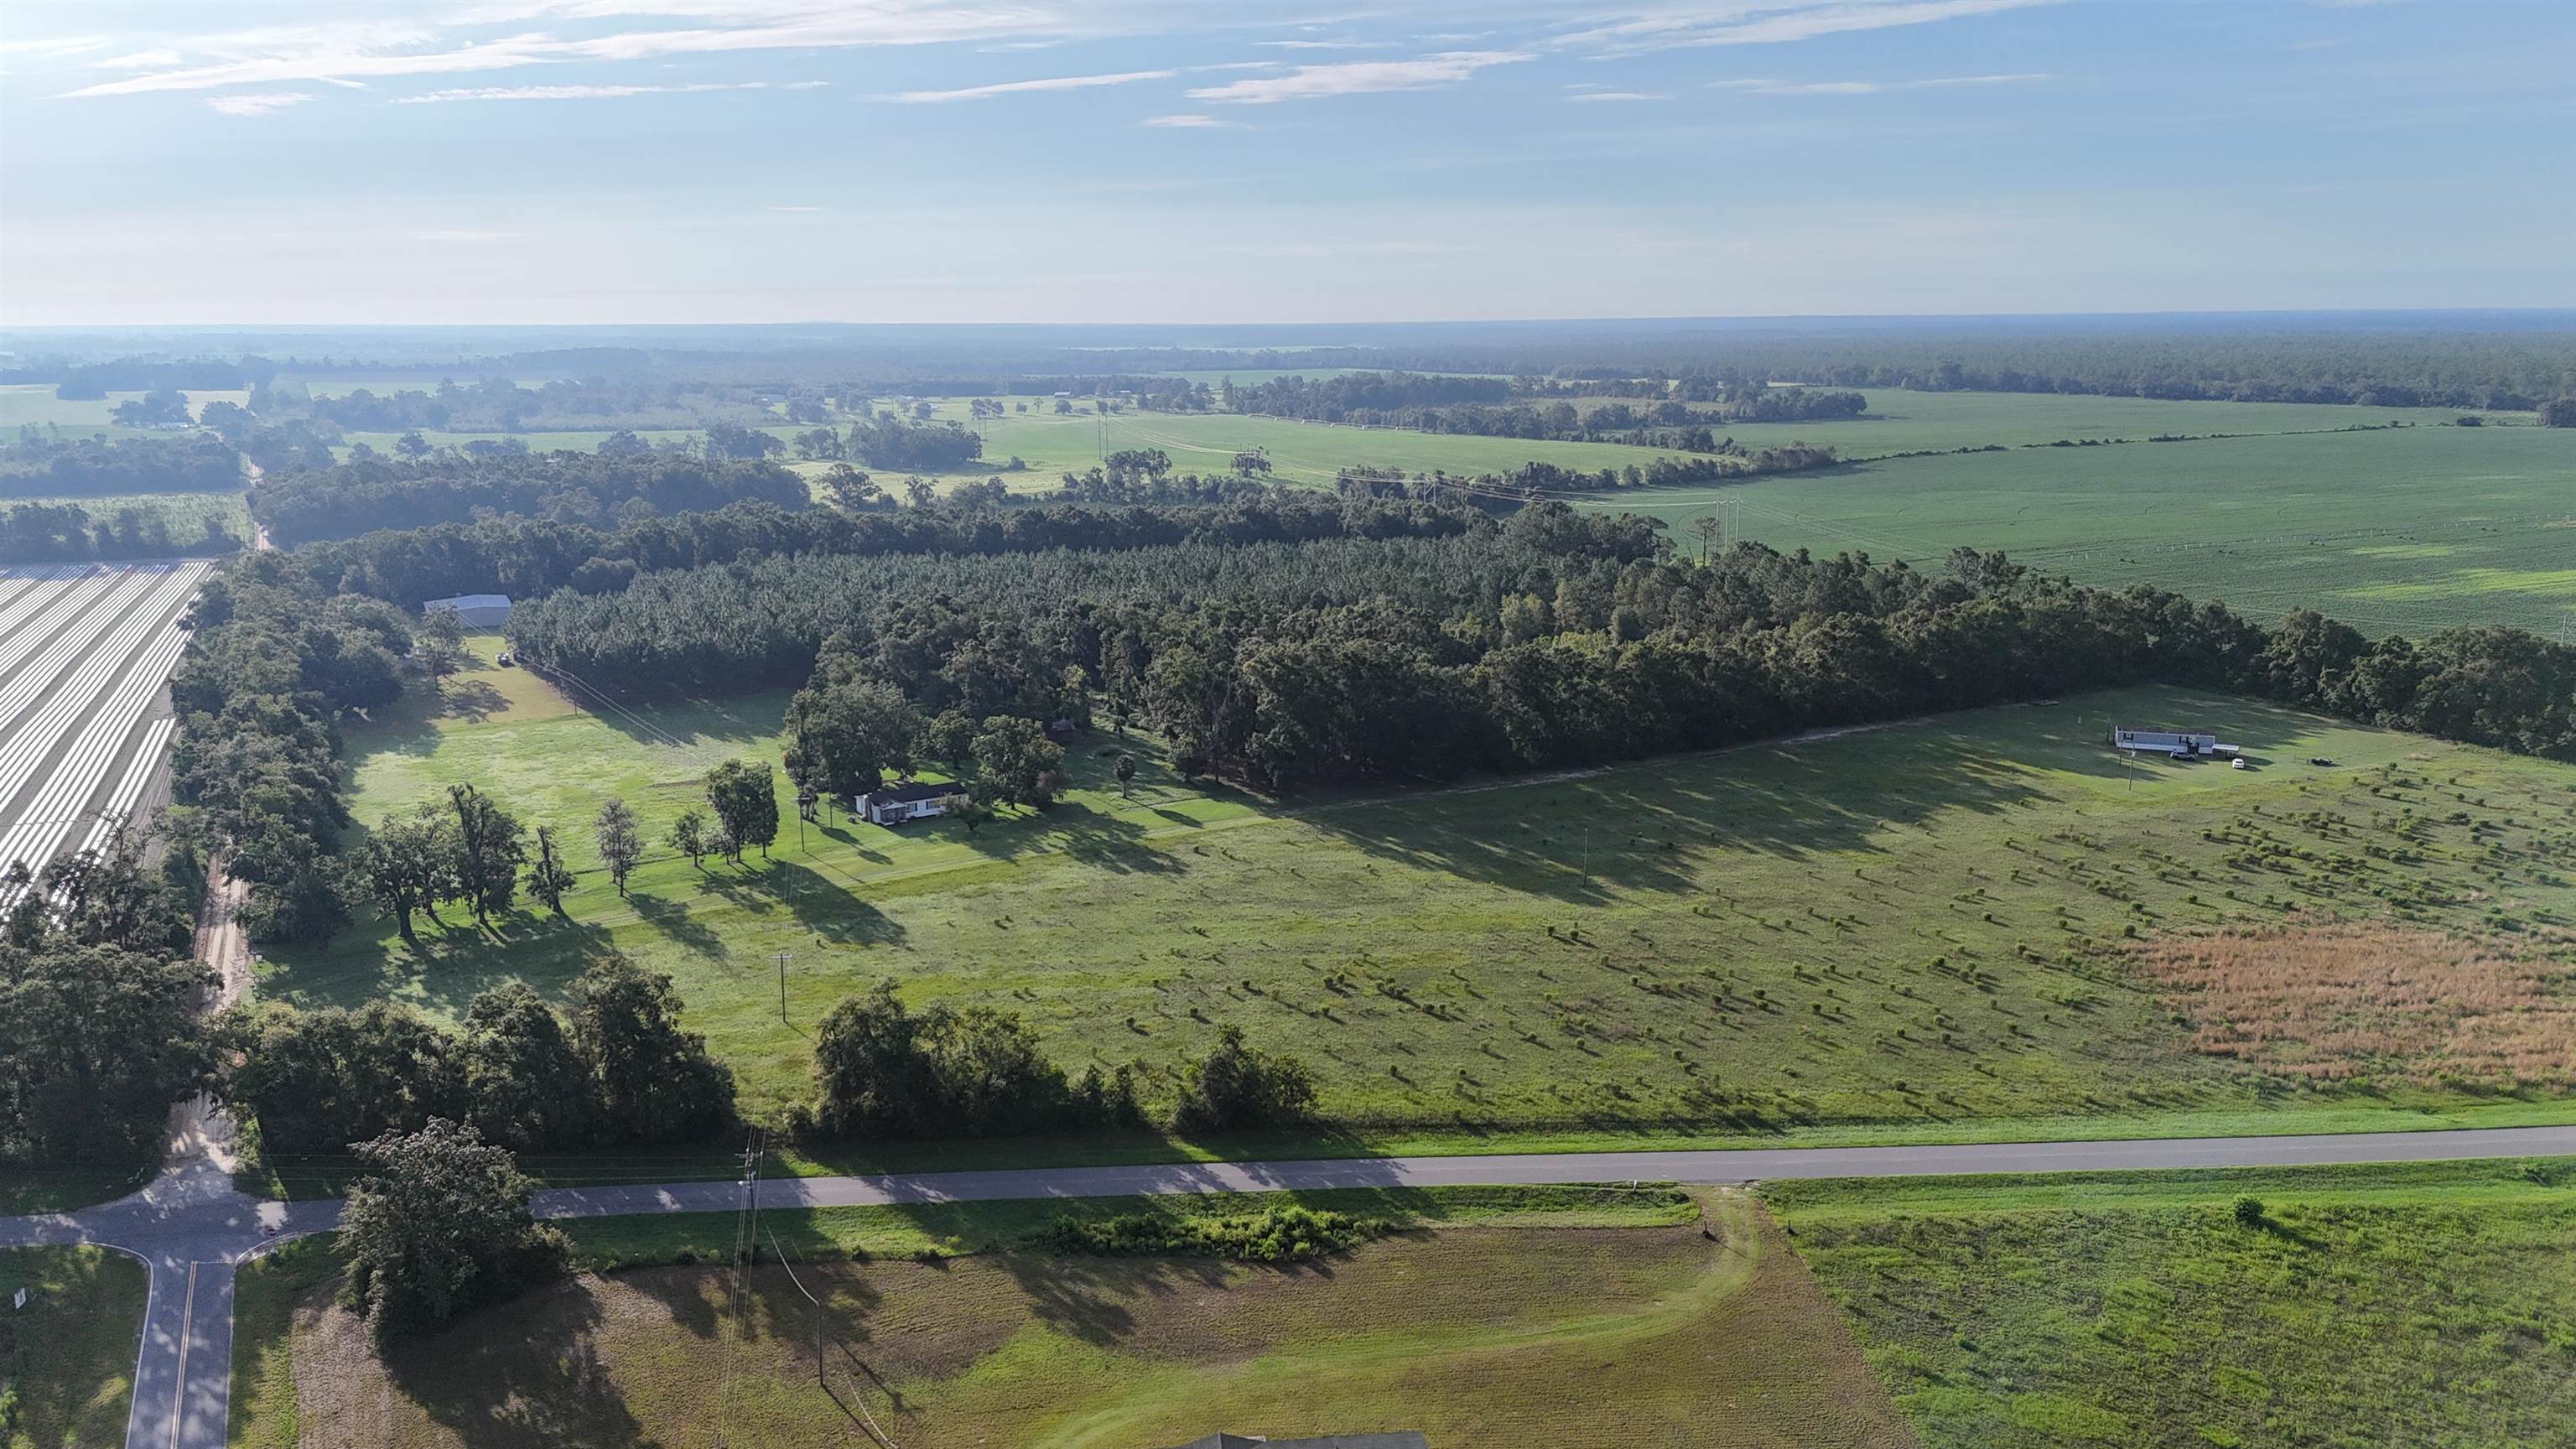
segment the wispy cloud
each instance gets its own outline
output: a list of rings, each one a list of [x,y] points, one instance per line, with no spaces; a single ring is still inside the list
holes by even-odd
[[[2057,0],[1680,0],[1662,5],[1635,5],[1587,17],[1580,28],[1558,37],[1558,44],[1609,54],[1633,54],[1665,49],[1796,42],[1825,35],[1931,23],[2051,3]]]
[[[42,59],[64,58],[106,48],[115,43],[110,37],[86,35],[24,39],[0,39],[0,57],[21,56]]]
[[[817,205],[771,205],[763,208],[765,211],[779,213],[819,213],[823,208]]]
[[[91,68],[135,70],[161,68],[182,64],[184,58],[179,52],[165,48],[155,48],[86,62]]]
[[[450,17],[446,28],[363,17],[170,41],[169,46],[199,61],[81,87],[65,94],[88,97],[316,81],[341,82],[506,70],[554,63],[627,61],[772,50],[912,45],[1094,31],[1107,27],[1074,22],[1047,0],[972,0],[936,6],[913,0],[559,0],[555,3],[488,4]],[[454,30],[558,19],[587,22],[630,22],[611,33],[568,38],[537,30],[477,39],[456,39]]]
[[[1193,99],[1232,104],[1263,104],[1357,94],[1423,90],[1460,83],[1487,67],[1534,59],[1529,53],[1504,51],[1444,52],[1410,61],[1352,62],[1295,67],[1289,74],[1241,80],[1221,86],[1192,89],[1187,93]]]
[[[977,100],[1012,94],[1077,90],[1123,85],[1145,81],[1171,78],[1178,72],[1168,69],[1034,79],[955,89],[906,91],[879,98],[905,104],[932,104]]]
[[[2002,74],[1923,78],[1887,81],[1859,80],[1821,81],[1794,81],[1772,78],[1750,78],[1712,82],[1712,87],[1750,94],[1803,96],[1814,95],[1865,95],[1885,92],[2023,84],[2048,81],[2054,77],[2046,73],[2010,73]]]
[[[498,231],[443,229],[412,233],[410,239],[435,243],[472,245],[522,237],[526,233]]]
[[[1668,93],[1631,91],[1589,90],[1564,97],[1568,103],[1617,103],[1662,101],[1672,99]]]
[[[828,85],[824,81],[777,82],[750,82],[637,85],[603,84],[470,88],[443,90],[394,99],[393,104],[410,105],[489,101],[556,101],[621,98],[640,95],[772,90],[809,90]]]
[[[1180,129],[1241,129],[1240,124],[1221,120],[1215,116],[1199,113],[1186,113],[1147,117],[1142,124],[1150,127]]]
[[[1323,40],[1302,40],[1278,40],[1257,42],[1262,47],[1309,51],[1365,50],[1390,48],[1392,43],[1383,41]]]
[[[237,94],[207,99],[205,105],[220,114],[239,117],[254,117],[301,104],[314,99],[311,93],[275,93]]]
[[[1216,250],[1235,254],[1276,258],[1325,258],[1350,256],[1431,255],[1454,253],[1466,250],[1458,245],[1426,240],[1399,239],[1349,242],[1294,242],[1245,247],[1223,247]]]

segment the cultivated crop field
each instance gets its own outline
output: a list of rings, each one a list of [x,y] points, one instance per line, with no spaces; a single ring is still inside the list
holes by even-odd
[[[1851,1324],[1863,1351],[1930,1449],[2038,1449],[2075,1443],[2141,1446],[2401,1444],[2510,1447],[2569,1444],[2576,1415],[2576,1160],[2401,1165],[2352,1168],[1772,1184],[1762,1193]]]
[[[145,796],[175,724],[163,688],[188,636],[178,623],[212,565],[192,562],[118,567],[95,565],[0,568],[0,777],[0,868],[19,861],[38,873],[56,856],[102,845]],[[18,892],[0,885],[0,908],[14,900]]]
[[[1688,523],[1725,499],[1740,507],[1744,535],[1784,549],[1865,550],[1875,558],[1933,562],[1958,545],[2003,550],[2026,562],[2100,586],[2143,582],[2227,602],[2260,619],[2312,606],[2372,632],[2421,635],[2461,624],[2512,623],[2552,635],[2576,605],[2576,432],[2494,426],[2217,439],[1901,459],[1708,490],[1678,490],[1595,499],[1596,506],[1660,518],[1689,538]]]
[[[1180,783],[1144,750],[1135,800],[1118,798],[1104,734],[1072,749],[1073,795],[1053,812],[968,830],[949,820],[893,831],[829,820],[740,869],[662,858],[639,871],[629,902],[586,873],[563,922],[522,913],[499,940],[426,930],[419,954],[370,921],[325,948],[276,951],[259,989],[305,1006],[390,996],[454,1018],[478,990],[516,976],[554,992],[603,948],[669,972],[756,1111],[803,1091],[810,1026],[838,999],[890,977],[916,1002],[990,1003],[1024,1015],[1067,1067],[1138,1061],[1156,1083],[1232,1024],[1310,1059],[1331,1117],[1364,1130],[1804,1129],[1853,1135],[1907,1131],[2120,1132],[2160,1123],[2239,1131],[2412,1116],[2482,1100],[2446,1080],[2444,1058],[2375,1060],[2337,1080],[2262,1071],[2196,1047],[2178,986],[2157,987],[2132,955],[2140,939],[2340,918],[2397,921],[2486,942],[2504,956],[2564,949],[2557,933],[2576,917],[2576,770],[2224,698],[2149,688],[1559,777],[1434,792],[1272,801]],[[596,716],[515,671],[484,671],[450,685],[476,712],[349,732],[361,821],[468,779],[579,841],[600,798],[623,794],[656,841],[715,758],[776,756],[776,698]],[[2195,722],[2245,746],[2256,769],[2124,763],[2098,742],[2113,720]],[[779,1021],[773,952],[790,951],[788,1022]]]
[[[271,1326],[235,1350],[262,1369],[248,1403],[236,1394],[236,1444],[292,1443],[275,1430],[284,1393],[305,1441],[419,1446],[706,1441],[721,1423],[737,1441],[786,1446],[867,1442],[850,1404],[904,1446],[1020,1445],[1121,1449],[1183,1441],[1218,1428],[1272,1436],[1417,1427],[1436,1444],[1624,1445],[1667,1442],[1722,1420],[1729,1445],[1886,1449],[1910,1438],[1810,1276],[1749,1196],[1719,1193],[1673,1217],[1617,1212],[1588,1227],[1579,1211],[1515,1215],[1510,1193],[1480,1193],[1476,1211],[1413,1194],[1307,1194],[1313,1205],[1390,1217],[1408,1230],[1308,1265],[1264,1268],[1189,1257],[1088,1258],[1029,1251],[1001,1233],[945,1261],[811,1261],[818,1239],[858,1240],[882,1255],[921,1238],[892,1211],[769,1215],[830,1315],[832,1394],[815,1384],[808,1306],[779,1268],[753,1272],[748,1328],[719,1378],[711,1368],[727,1305],[723,1273],[700,1267],[641,1268],[572,1280],[376,1360],[355,1320],[312,1286],[295,1302],[296,1261],[244,1277],[243,1321]],[[1054,1206],[1008,1204],[936,1212],[1024,1225]],[[632,1235],[622,1223],[575,1229],[584,1256]],[[729,1221],[689,1225],[710,1242],[731,1243]],[[1189,1212],[1242,1211],[1258,1199],[1180,1207]],[[667,1224],[638,1225],[667,1247]]]

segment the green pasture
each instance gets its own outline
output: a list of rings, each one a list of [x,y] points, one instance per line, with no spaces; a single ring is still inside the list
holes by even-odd
[[[1861,1348],[1929,1449],[2014,1449],[2096,1444],[2180,1448],[2397,1444],[2501,1448],[2576,1443],[2576,1159],[2172,1173],[1771,1184],[1762,1193],[1850,1324]]]
[[[2144,582],[2226,602],[2265,621],[2302,606],[2318,608],[2374,633],[2424,634],[2460,624],[2513,623],[2552,635],[2576,608],[2576,432],[2492,425],[2149,443],[1891,460],[1718,488],[1600,496],[1593,505],[1663,519],[1687,549],[1699,547],[1689,524],[1726,500],[1738,507],[1743,536],[1783,549],[1852,550],[1933,565],[1955,546],[2001,549],[2030,564],[2105,587]]]
[[[1561,776],[1453,789],[1272,800],[1177,781],[1140,741],[1136,798],[1121,801],[1108,774],[1119,741],[1087,734],[1069,752],[1074,793],[1054,811],[983,826],[925,821],[898,833],[830,816],[738,868],[662,857],[641,869],[625,902],[587,870],[563,921],[522,912],[492,937],[425,926],[418,953],[370,920],[321,949],[275,949],[262,966],[261,993],[308,1006],[395,997],[452,1020],[478,990],[517,977],[556,992],[596,953],[613,947],[670,974],[756,1110],[803,1091],[811,1026],[839,998],[893,978],[912,1001],[1000,1005],[1027,1018],[1065,1065],[1140,1063],[1151,1093],[1228,1022],[1313,1064],[1328,1115],[1359,1130],[1975,1132],[1989,1118],[2054,1135],[2117,1134],[2178,1116],[2239,1131],[2397,1121],[2483,1099],[2413,1083],[2401,1067],[2340,1090],[2285,1086],[2192,1054],[2170,1008],[2136,983],[2116,953],[2131,936],[2320,916],[2393,917],[2509,935],[2565,925],[2576,900],[2563,868],[2576,812],[2576,770],[2308,716],[2239,699],[2148,689]],[[607,794],[625,796],[656,840],[718,758],[777,758],[777,696],[691,706],[580,708],[518,671],[482,671],[450,682],[460,713],[403,716],[347,732],[360,821],[469,780],[566,835],[576,866],[589,867],[588,820]],[[2199,724],[2245,745],[2256,769],[2123,763],[2098,742],[2113,721]],[[2401,802],[2427,818],[2404,866],[2370,854]],[[782,1022],[774,953],[789,952]]]

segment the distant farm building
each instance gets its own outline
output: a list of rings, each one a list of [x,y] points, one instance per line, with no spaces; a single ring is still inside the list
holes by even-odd
[[[470,594],[426,601],[422,606],[423,617],[443,611],[456,613],[464,624],[470,627],[498,627],[506,623],[513,604],[509,596],[500,594]]]
[[[2178,759],[2187,759],[2206,756],[2232,757],[2239,753],[2239,746],[2220,742],[2214,734],[2203,732],[2115,728],[2110,739],[2114,747],[2125,752],[2155,753]]]
[[[853,802],[854,810],[875,825],[888,826],[911,820],[942,815],[962,801],[966,794],[964,786],[953,781],[895,786],[856,796]]]

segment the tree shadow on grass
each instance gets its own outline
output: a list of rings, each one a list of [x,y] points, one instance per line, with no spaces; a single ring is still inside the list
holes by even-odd
[[[1384,860],[1579,905],[1605,905],[1616,892],[1687,892],[1700,889],[1719,854],[1742,850],[1791,859],[1872,850],[1877,833],[1959,811],[1994,817],[2050,800],[2053,771],[2117,777],[2130,767],[2074,715],[2021,716],[2003,732],[1986,711],[1945,730],[1941,720],[1892,727],[1863,740],[1759,743],[1711,754],[1613,765],[1581,777],[1513,783],[1448,797],[1394,797],[1300,810],[1300,818]],[[2215,729],[2228,741],[2266,749],[2317,724],[2311,716],[2229,696],[2176,695],[2154,707],[2190,711],[2189,727]]]
[[[628,902],[637,917],[680,948],[702,957],[720,960],[730,955],[719,936],[701,922],[684,905],[656,896],[637,894],[629,897]]]
[[[978,853],[997,860],[1014,860],[1032,853],[1055,852],[1089,866],[1121,874],[1179,874],[1183,865],[1147,840],[1144,824],[1124,816],[1108,814],[1077,804],[1061,804],[1048,811],[1020,815],[968,832],[960,827],[954,839]]]
[[[734,869],[719,865],[709,872],[701,887],[736,908],[758,917],[784,912],[794,919],[799,929],[839,946],[900,945],[908,935],[902,926],[856,894],[854,886],[808,866],[774,858],[762,866]]]
[[[385,1368],[396,1387],[473,1449],[545,1449],[574,1444],[619,1449],[658,1449],[658,1442],[645,1434],[599,1356],[592,1336],[604,1319],[592,1285],[578,1281],[553,1285],[515,1301],[468,1316],[444,1332],[403,1344],[386,1354]]]
[[[1165,1258],[1101,1258],[1004,1252],[992,1260],[1013,1279],[1037,1321],[1086,1343],[1104,1347],[1123,1341],[1139,1330],[1138,1307],[1143,1301],[1167,1299],[1188,1290],[1223,1289],[1229,1277],[1228,1265],[1217,1259]]]

